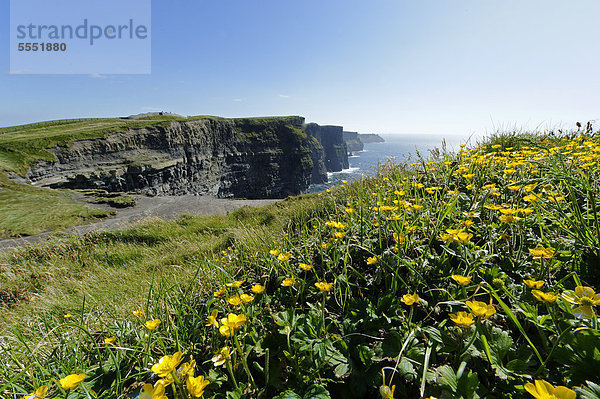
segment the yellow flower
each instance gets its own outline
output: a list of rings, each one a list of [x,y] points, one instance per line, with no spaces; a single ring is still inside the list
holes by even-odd
[[[452,275],[451,277],[454,281],[460,285],[461,285],[465,286],[469,284],[472,278],[472,276],[466,276],[456,275]]]
[[[247,320],[246,316],[243,314],[237,315],[230,312],[227,317],[221,319],[221,326],[218,331],[223,335],[229,337],[233,332],[238,330]]]
[[[320,282],[316,282],[315,285],[321,292],[326,292],[330,290],[333,283]]]
[[[496,313],[495,307],[493,305],[489,304],[479,301],[466,301],[466,304],[474,315],[486,319],[490,317]]]
[[[273,249],[269,251],[270,254],[274,256],[277,256],[280,252],[280,251],[276,249]]]
[[[146,321],[145,326],[148,330],[152,331],[156,329],[159,325],[161,322],[161,320],[159,319],[156,319],[152,320]]]
[[[285,279],[284,279],[282,283],[281,282],[281,286],[285,287],[289,287],[294,285],[293,284],[295,283],[295,277],[290,277]]]
[[[145,384],[142,388],[139,395],[139,399],[169,399],[165,394],[165,385],[159,380],[153,385],[149,383]]]
[[[367,260],[367,265],[372,265],[378,262],[378,260],[377,256],[372,256],[374,257],[369,257]]]
[[[247,304],[253,301],[254,299],[254,297],[250,295],[246,294],[242,294],[240,297],[241,301],[245,304]]]
[[[532,255],[534,259],[551,259],[555,252],[555,249],[551,247],[544,248],[543,246],[538,244],[538,246],[534,249],[529,249],[530,254]]]
[[[258,294],[262,293],[265,289],[265,288],[263,285],[259,284],[255,284],[251,289],[252,292],[256,294]]]
[[[402,297],[401,301],[407,305],[411,306],[412,305],[420,300],[420,298],[418,294],[406,294]]]
[[[187,379],[186,384],[187,389],[191,396],[196,397],[200,397],[203,395],[205,387],[209,385],[209,381],[205,380],[204,376],[200,376],[196,377],[191,377]]]
[[[532,203],[539,201],[540,198],[537,196],[533,194],[531,194],[524,197],[522,198],[526,201]]]
[[[72,315],[68,313],[66,314],[64,314],[64,318],[72,318]]]
[[[538,399],[576,399],[576,393],[572,390],[566,387],[562,386],[557,386],[555,387],[547,382],[542,380],[535,380],[535,385],[530,383],[525,384],[524,389],[534,397]]]
[[[345,232],[336,232],[335,231],[334,236],[339,239],[343,238],[346,234]]]
[[[456,324],[462,327],[467,327],[473,324],[474,322],[473,316],[463,311],[461,311],[454,314],[450,314],[449,316],[452,321]]]
[[[48,388],[46,385],[42,385],[33,392],[27,395],[23,396],[23,398],[21,399],[44,399],[48,390]]]
[[[193,359],[189,361],[191,362],[187,362],[182,365],[178,371],[180,376],[180,379],[186,379],[184,378],[194,377],[194,371],[196,363]]]
[[[499,217],[502,222],[504,223],[508,223],[517,221],[521,220],[521,218],[517,216],[511,215],[504,215],[504,214]]]
[[[540,301],[551,303],[555,302],[557,298],[556,294],[550,292],[546,293],[539,290],[532,290],[532,293],[535,298]]]
[[[345,211],[346,213],[350,214],[354,213],[355,210],[352,208],[346,208]]]
[[[544,281],[538,281],[530,279],[527,279],[523,282],[530,288],[539,290],[544,285]]]
[[[592,319],[594,316],[593,306],[597,306],[600,305],[600,294],[596,294],[593,288],[585,286],[577,286],[574,291],[565,291],[562,295],[566,300],[572,304],[579,305],[573,309],[573,313],[576,317],[581,318]]]
[[[228,299],[228,303],[234,306],[240,305],[242,302],[242,301],[239,295],[234,295]]]
[[[218,312],[218,310],[217,309],[213,309],[210,315],[207,317],[206,326],[215,326],[217,329],[219,326],[219,324],[217,320]]]
[[[138,317],[142,316],[144,312],[142,311],[144,310],[139,309],[137,310],[132,311],[132,314],[137,317]]]
[[[86,375],[87,374],[81,373],[83,374],[72,374],[67,376],[59,380],[62,389],[68,390],[71,390],[77,388],[81,382],[85,379]]]
[[[292,254],[288,252],[284,253],[282,253],[278,255],[277,259],[280,261],[284,262],[289,260],[291,258]]]
[[[223,296],[226,292],[226,287],[223,287],[213,293],[214,297],[219,297]]]
[[[112,336],[112,337],[105,338],[104,341],[105,344],[114,344],[116,341],[116,337]]]
[[[231,356],[231,354],[230,347],[226,346],[221,349],[219,353],[212,357],[211,361],[212,361],[215,367],[217,367],[225,364],[225,363]]]
[[[155,373],[160,377],[165,377],[172,373],[179,365],[181,362],[183,357],[182,353],[178,351],[172,355],[168,355],[164,356],[160,359],[158,363],[154,364],[151,369]]]
[[[404,235],[399,234],[396,232],[393,233],[393,238],[396,243],[401,245],[405,243],[405,239]]]
[[[240,281],[235,281],[232,283],[227,283],[226,286],[229,287],[233,287],[238,288],[247,280],[238,280]]]
[[[302,270],[306,271],[310,271],[313,267],[314,266],[310,264],[300,263],[299,266]]]

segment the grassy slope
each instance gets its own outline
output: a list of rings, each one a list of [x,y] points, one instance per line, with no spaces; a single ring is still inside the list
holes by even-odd
[[[47,231],[55,230],[90,221],[99,218],[110,216],[111,212],[89,207],[72,199],[73,193],[67,189],[59,191],[19,184],[9,180],[6,176],[0,172],[0,239],[24,235],[32,235]]]
[[[235,335],[242,343],[235,364],[239,393],[252,390],[244,361],[247,356],[259,388],[248,395],[270,397],[288,388],[304,396],[317,381],[338,397],[376,397],[380,384],[396,385],[396,397],[447,397],[526,398],[522,385],[537,378],[576,389],[596,379],[600,355],[600,333],[596,322],[576,317],[577,308],[559,296],[544,302],[522,280],[540,280],[543,292],[561,294],[586,283],[598,288],[597,266],[600,253],[597,189],[600,142],[598,137],[559,141],[522,140],[516,137],[499,137],[479,149],[416,164],[414,173],[396,165],[383,169],[383,176],[318,197],[301,197],[269,208],[239,211],[226,218],[183,218],[175,223],[155,222],[122,232],[92,235],[64,244],[20,251],[1,260],[4,299],[15,291],[16,304],[1,317],[10,345],[0,375],[11,391],[28,392],[43,383],[50,384],[53,396],[60,391],[51,380],[75,372],[87,372],[86,385],[111,398],[153,379],[147,368],[162,356],[180,350],[197,360],[196,371],[212,380],[205,397],[222,397],[236,388],[225,369],[212,365],[211,358],[224,345],[235,345],[205,322],[210,311],[246,313],[249,319]],[[459,311],[476,314],[464,301],[480,301],[494,310],[490,318],[477,317],[460,326],[448,318]],[[258,281],[267,289],[246,306],[232,305],[227,297],[247,292]],[[210,291],[238,277],[249,279],[240,288],[224,287],[228,296],[215,299]],[[147,335],[142,322],[156,316],[163,321],[158,330]],[[314,286],[317,281],[333,283],[330,293],[322,294]],[[139,306],[146,311],[141,321],[125,314]],[[281,259],[268,253],[273,247],[290,254]],[[116,348],[101,343],[104,337],[116,336]],[[283,277],[296,277],[292,287],[282,287]],[[406,294],[418,293],[422,299],[414,303],[407,300]],[[301,271],[301,261],[315,265],[310,272]],[[470,276],[465,286],[452,275]],[[262,376],[267,364],[272,372],[269,378]],[[64,324],[64,312],[74,315]],[[27,366],[32,367],[28,373],[16,374]]]
[[[144,302],[151,280],[188,281],[195,273],[199,273],[200,289],[210,289],[237,270],[214,270],[210,268],[197,269],[197,265],[235,242],[251,252],[270,248],[281,239],[283,230],[292,219],[298,219],[327,205],[311,197],[294,198],[263,208],[243,208],[226,216],[194,217],[183,216],[177,221],[169,222],[158,220],[121,231],[96,233],[13,252],[0,253],[0,303],[5,309],[0,315],[0,337],[14,326],[24,324],[40,326],[64,313],[75,312],[85,298],[90,305],[110,312],[110,317],[125,317],[132,308]],[[40,331],[29,331],[35,335]]]
[[[43,160],[54,160],[54,155],[46,149],[57,146],[67,146],[74,141],[104,137],[111,134],[128,129],[135,129],[165,126],[173,121],[186,121],[202,119],[221,120],[227,119],[211,116],[197,116],[186,118],[171,116],[154,116],[135,120],[115,118],[81,119],[50,121],[10,127],[0,129],[4,134],[0,135],[0,212],[0,238],[35,234],[46,231],[51,231],[74,225],[100,217],[109,217],[110,213],[85,206],[72,200],[69,192],[61,192],[14,183],[7,178],[6,171],[24,175],[32,162]],[[239,118],[234,121],[247,121],[254,124],[275,121],[293,121],[296,117],[266,117],[262,118]]]

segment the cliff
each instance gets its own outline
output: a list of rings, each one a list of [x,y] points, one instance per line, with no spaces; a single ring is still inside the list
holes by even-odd
[[[264,198],[280,198],[305,192],[310,184],[313,167],[312,152],[307,135],[303,130],[304,117],[226,119],[205,117],[193,119],[175,119],[165,123],[142,128],[128,129],[102,137],[75,141],[64,146],[58,145],[47,150],[54,155],[55,160],[42,160],[31,164],[25,176],[34,184],[54,188],[99,188],[111,191],[130,191],[155,195],[209,194],[221,197]]]
[[[348,151],[353,152],[361,151],[364,149],[364,145],[362,141],[360,140],[359,135],[357,132],[353,132],[343,131],[343,138],[347,146]]]
[[[383,138],[376,134],[358,134],[358,137],[363,144],[372,143],[377,143],[386,142]]]
[[[327,172],[337,172],[349,167],[347,151],[348,152],[346,144],[343,139],[343,128],[340,126],[321,126],[314,123],[310,123],[305,126],[305,130],[308,136],[314,138],[319,142],[323,149],[324,155],[324,165]]]

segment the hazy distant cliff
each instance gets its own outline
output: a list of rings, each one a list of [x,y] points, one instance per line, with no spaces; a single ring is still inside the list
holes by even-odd
[[[352,152],[363,151],[364,147],[364,143],[360,140],[359,135],[357,132],[352,132],[344,131],[343,134],[343,138],[347,146],[348,151]]]

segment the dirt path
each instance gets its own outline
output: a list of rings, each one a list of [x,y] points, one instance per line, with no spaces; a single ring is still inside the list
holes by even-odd
[[[118,213],[113,217],[93,223],[71,227],[57,232],[42,233],[37,235],[11,239],[0,240],[0,250],[22,247],[43,242],[56,235],[71,234],[83,234],[95,231],[108,231],[122,229],[133,223],[141,221],[147,218],[156,217],[167,220],[177,219],[181,214],[204,215],[224,215],[243,206],[257,207],[274,203],[280,200],[254,200],[232,199],[219,199],[214,197],[189,195],[152,197],[134,195],[137,202],[135,207],[119,209],[110,208]]]

